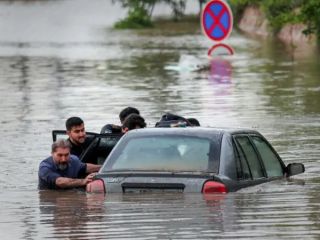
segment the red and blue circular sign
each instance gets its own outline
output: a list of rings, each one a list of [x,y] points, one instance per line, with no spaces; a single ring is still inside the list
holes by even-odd
[[[232,12],[228,5],[224,1],[220,0],[213,0],[208,2],[204,9],[202,13],[202,29],[206,36],[212,40],[217,41],[221,41],[227,38],[231,32],[233,27],[233,19]]]

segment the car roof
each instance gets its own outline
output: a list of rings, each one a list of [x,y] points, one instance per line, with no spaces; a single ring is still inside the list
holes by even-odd
[[[126,135],[131,136],[136,136],[143,137],[141,136],[160,135],[178,135],[199,136],[221,135],[228,133],[231,134],[249,133],[262,135],[257,131],[252,129],[238,128],[225,128],[203,127],[180,127],[164,128],[160,128],[152,127],[154,128],[149,128],[137,129],[129,131]]]

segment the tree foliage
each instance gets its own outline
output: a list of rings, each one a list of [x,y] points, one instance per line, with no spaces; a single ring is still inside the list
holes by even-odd
[[[113,3],[121,3],[122,7],[127,8],[128,8],[128,13],[126,18],[117,22],[115,25],[116,28],[139,28],[152,27],[153,25],[151,21],[151,17],[153,10],[154,7],[157,1],[158,0],[146,0],[142,1],[138,0],[112,0]]]
[[[183,17],[186,6],[187,0],[112,0],[113,4],[118,3],[123,7],[128,9],[128,14],[126,18],[116,23],[115,28],[139,28],[152,27],[153,25],[151,19],[154,9],[157,4],[166,4],[171,8],[173,17],[175,21],[179,20]],[[199,16],[204,4],[210,0],[198,0],[199,6]]]
[[[128,8],[128,14],[126,18],[116,23],[115,28],[139,28],[152,27],[153,25],[151,19],[154,9],[156,5],[162,3],[166,4],[170,6],[175,20],[177,20],[182,17],[186,6],[186,0],[112,0],[113,3],[120,3],[124,8]]]
[[[313,33],[317,33],[319,38],[320,34],[320,1],[318,0],[308,0],[302,5],[301,9],[301,13],[300,15],[301,21],[307,24],[307,29],[303,32],[307,34]]]

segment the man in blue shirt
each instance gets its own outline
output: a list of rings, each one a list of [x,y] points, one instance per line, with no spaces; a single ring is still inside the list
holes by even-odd
[[[70,143],[66,140],[60,139],[52,144],[52,156],[49,157],[41,162],[39,168],[39,189],[64,189],[69,188],[84,187],[94,179],[95,172],[99,171],[101,166],[93,164],[87,163],[82,163],[76,155],[70,155]],[[89,173],[88,177],[85,175]]]

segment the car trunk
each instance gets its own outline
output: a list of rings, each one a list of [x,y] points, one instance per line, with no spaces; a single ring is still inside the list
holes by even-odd
[[[102,174],[98,177],[103,180],[105,185],[106,193],[119,192],[125,193],[132,192],[181,192],[194,192],[201,193],[204,183],[208,180],[212,180],[214,179],[213,175],[191,174],[153,173],[147,174],[143,174],[135,173],[133,177],[132,174],[124,174]]]

